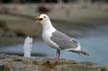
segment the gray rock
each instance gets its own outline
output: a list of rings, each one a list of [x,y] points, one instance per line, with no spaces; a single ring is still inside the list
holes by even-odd
[[[4,68],[8,71],[108,71],[108,67],[103,67],[97,64],[90,62],[79,62],[71,60],[67,60],[63,59],[58,62],[56,62],[56,61],[52,59],[48,59],[47,57],[39,57],[27,58],[15,55],[0,54],[0,69],[1,69],[0,71],[4,71],[3,68]]]

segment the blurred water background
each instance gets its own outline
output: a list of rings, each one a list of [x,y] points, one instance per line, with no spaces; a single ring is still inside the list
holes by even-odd
[[[54,3],[33,3],[35,2],[29,3],[28,0],[26,4],[26,0],[25,1],[20,3],[20,1],[12,0],[14,2],[12,3],[4,3],[5,1],[6,0],[2,0],[0,4],[0,53],[15,54],[19,55],[23,55],[23,43],[26,36],[31,35],[34,40],[32,52],[32,56],[47,56],[50,58],[54,58],[55,56],[55,49],[49,48],[41,39],[41,25],[37,24],[36,25],[33,18],[41,13],[45,13],[48,14],[52,21],[54,26],[59,30],[63,32],[72,37],[74,37],[78,39],[80,41],[82,49],[83,49],[89,52],[90,54],[91,55],[87,57],[85,56],[80,56],[76,54],[66,51],[62,51],[61,55],[61,59],[67,59],[81,61],[88,61],[97,63],[103,65],[108,65],[108,55],[107,57],[108,51],[108,9],[107,0],[102,1],[90,0],[86,1],[82,0],[73,1],[65,0],[68,2],[64,3],[62,3],[66,1],[64,0],[59,2],[59,0],[56,2],[55,0]],[[38,1],[41,2],[41,0]]]

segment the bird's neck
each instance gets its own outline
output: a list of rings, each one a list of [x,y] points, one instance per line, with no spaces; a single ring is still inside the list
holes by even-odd
[[[42,26],[42,30],[43,32],[47,32],[50,33],[55,31],[56,30],[53,26],[51,22],[52,21],[48,21],[44,22],[44,24]]]

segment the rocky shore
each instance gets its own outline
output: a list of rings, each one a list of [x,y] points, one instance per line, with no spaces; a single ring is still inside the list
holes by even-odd
[[[0,54],[0,71],[108,71],[108,67],[104,67],[94,63],[88,62],[81,62],[70,60],[61,59],[59,62],[56,62],[56,61],[52,59],[48,59],[47,57],[39,57],[25,58],[21,56],[14,55]]]

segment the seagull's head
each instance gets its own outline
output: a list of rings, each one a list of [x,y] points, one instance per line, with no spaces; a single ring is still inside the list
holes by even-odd
[[[36,23],[40,23],[43,24],[48,21],[49,21],[49,17],[45,14],[41,14],[40,16],[36,16],[35,19]]]

